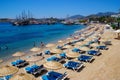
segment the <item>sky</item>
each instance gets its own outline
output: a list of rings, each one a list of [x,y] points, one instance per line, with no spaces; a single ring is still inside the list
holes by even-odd
[[[78,15],[78,14],[86,16],[87,15],[94,14],[100,12],[108,12],[106,11],[113,12],[118,12],[118,11],[120,8],[120,0],[0,0],[0,18],[15,18],[17,14],[18,15],[21,14],[22,11],[26,11],[26,12],[30,11],[32,13],[33,17],[38,18],[53,17],[62,18],[67,17],[67,15],[71,16],[74,15]]]

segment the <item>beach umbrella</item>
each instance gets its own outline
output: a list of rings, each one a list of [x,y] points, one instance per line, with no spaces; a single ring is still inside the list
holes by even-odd
[[[29,50],[32,52],[39,52],[41,49],[37,47],[35,47]]]
[[[95,47],[100,45],[98,43],[94,43],[89,46]]]
[[[72,38],[67,38],[67,40],[72,40]]]
[[[70,51],[66,53],[66,56],[72,58],[80,57],[78,56],[81,54],[74,52]]]
[[[83,42],[78,42],[74,44],[80,46],[81,46],[87,43],[85,42],[87,41],[81,41]]]
[[[55,44],[50,43],[45,46],[48,47],[48,48],[56,46]]]
[[[24,73],[20,73],[15,75],[11,78],[9,79],[11,80],[35,80],[35,79],[32,75]]]
[[[54,69],[52,70],[61,69],[63,67],[61,63],[54,61],[48,61],[50,62],[46,62],[44,65],[44,67],[48,68],[49,69]]]
[[[86,35],[85,34],[81,34],[81,37],[85,37]]]
[[[18,68],[13,66],[9,66],[8,65],[0,67],[0,75],[1,77],[14,74],[18,72]]]
[[[89,48],[84,46],[85,47],[80,47],[80,50],[86,51],[91,50]]]
[[[69,40],[66,42],[71,42],[72,38],[68,38],[65,40]]]
[[[34,63],[38,61],[43,59],[43,57],[41,56],[35,56],[37,57],[33,56],[35,57],[31,57],[25,60],[29,62],[34,62]]]
[[[20,60],[20,57],[25,55],[25,53],[23,52],[17,52],[15,53],[11,56],[18,57],[19,57]]]
[[[73,48],[73,46],[69,45],[67,45],[62,48]]]
[[[83,41],[87,41],[88,42],[93,40],[93,38],[91,37],[86,39]]]
[[[55,48],[50,51],[53,53],[62,53],[63,51],[59,49],[57,49]]]
[[[62,43],[65,41],[60,40],[57,42]]]

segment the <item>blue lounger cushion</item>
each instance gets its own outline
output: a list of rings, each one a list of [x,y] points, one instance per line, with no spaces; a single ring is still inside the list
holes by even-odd
[[[73,52],[80,52],[81,50],[77,48],[72,49]]]
[[[25,68],[26,72],[31,73],[32,73],[36,70],[33,69],[35,68],[27,67]]]
[[[59,46],[58,44],[57,49],[62,49],[62,46]]]
[[[66,55],[66,53],[62,53],[58,55],[61,57],[64,58],[68,57]]]
[[[98,46],[95,48],[100,49],[106,49],[106,46]]]
[[[18,63],[19,64],[24,62],[26,61],[20,59],[15,61]]]
[[[93,50],[91,50],[87,52],[89,53],[87,54],[92,55],[96,55],[100,52]]]
[[[51,51],[47,50],[43,52],[46,54],[50,54],[50,52]]]
[[[50,72],[49,70],[48,75],[56,78],[62,77],[63,74],[57,72],[51,71]]]
[[[0,80],[11,80],[9,79],[13,76],[12,75],[8,75],[4,77],[1,77]]]
[[[20,64],[26,62],[23,60],[19,60],[21,59],[17,60],[13,62],[10,63],[14,66],[16,66]]]
[[[40,68],[41,67],[37,65],[33,65],[30,67],[36,70]]]
[[[47,61],[60,61],[60,58],[59,58],[55,56],[51,56],[53,57],[47,58]]]
[[[42,80],[55,80],[57,79],[53,77],[48,75],[43,75],[41,76]]]
[[[91,60],[93,56],[81,55],[82,56],[78,57],[78,60],[83,61],[90,61]]]
[[[76,69],[82,64],[77,62],[72,61],[68,61],[68,62],[64,64],[65,67],[73,69]]]
[[[19,64],[16,62],[11,62],[12,66],[17,66]]]

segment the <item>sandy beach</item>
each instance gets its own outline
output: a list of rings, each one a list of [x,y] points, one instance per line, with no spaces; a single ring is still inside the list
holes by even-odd
[[[57,70],[54,71],[60,72],[62,73],[67,72],[68,76],[69,79],[70,77],[70,80],[89,80],[87,79],[92,80],[120,80],[120,54],[119,55],[120,51],[120,40],[114,39],[114,37],[110,39],[112,43],[113,44],[107,47],[110,49],[106,50],[101,50],[102,55],[98,56],[94,56],[95,60],[91,63],[82,63],[86,66],[79,72],[75,72],[75,71],[64,68]],[[98,26],[99,28],[99,30],[103,30],[105,25],[106,24],[93,24],[91,25],[90,26],[90,27],[95,26],[97,26],[92,29],[93,31],[93,29],[96,30]],[[0,66],[6,65],[10,65],[10,62],[14,61],[19,58],[16,57],[12,59],[9,59],[9,60],[2,62],[4,63],[0,63]],[[45,59],[43,59],[43,60],[36,62],[36,64],[40,65],[45,63],[47,61],[45,60],[47,58],[51,56],[52,55],[45,55]],[[26,56],[29,56],[34,54],[36,53],[28,52],[30,53],[22,57],[20,58],[22,59],[26,59]],[[17,74],[22,72],[26,73],[24,69],[25,68],[21,68]],[[91,28],[89,31],[87,28],[86,33],[91,31]],[[107,34],[109,35],[105,35],[107,36],[111,36],[113,34]],[[40,77],[35,78],[38,80],[40,80]],[[77,61],[77,59],[72,59],[75,61]],[[30,65],[34,64],[34,63],[30,63]],[[97,34],[98,29],[96,32]],[[68,61],[67,58],[66,61]],[[48,70],[49,72],[49,69]]]

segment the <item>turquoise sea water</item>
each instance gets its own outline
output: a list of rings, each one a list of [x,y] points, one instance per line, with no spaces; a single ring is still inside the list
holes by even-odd
[[[0,23],[0,48],[1,46],[0,51],[0,58],[6,57],[9,56],[17,51],[23,51],[28,50],[33,47],[34,41],[36,42],[36,46],[39,46],[41,41],[45,43],[45,44],[50,43],[56,42],[61,39],[63,39],[67,37],[75,31],[78,30],[85,28],[87,26],[79,25],[68,25],[70,26],[61,24],[51,25],[35,25],[23,26],[19,27],[10,25],[12,24],[6,23]],[[8,49],[6,49],[6,44],[8,47]]]

